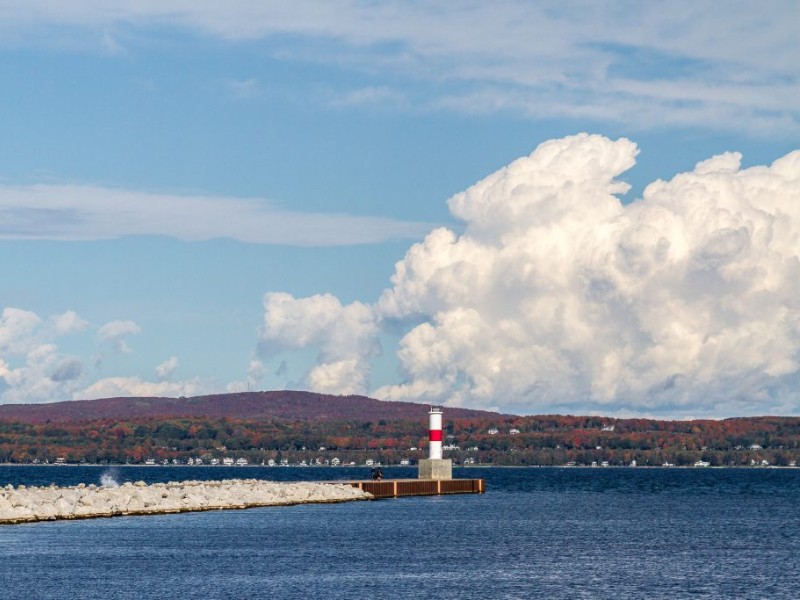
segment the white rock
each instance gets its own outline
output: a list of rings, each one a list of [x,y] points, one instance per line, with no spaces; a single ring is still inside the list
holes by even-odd
[[[229,508],[294,504],[310,502],[332,502],[370,499],[370,495],[346,484],[306,483],[277,483],[248,479],[210,482],[190,481],[148,485],[144,482],[126,483],[118,487],[99,487],[93,484],[61,488],[53,486],[46,487],[6,486],[0,492],[0,524],[65,518],[110,516],[125,514],[151,514]]]

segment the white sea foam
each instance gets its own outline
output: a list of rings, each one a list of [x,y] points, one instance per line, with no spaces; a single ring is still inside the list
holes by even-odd
[[[100,477],[100,482],[101,486],[106,487],[117,487],[120,485],[117,479],[118,473],[114,469],[103,472]]]

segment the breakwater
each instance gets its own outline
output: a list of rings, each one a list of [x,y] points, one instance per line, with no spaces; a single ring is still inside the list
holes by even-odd
[[[443,480],[421,479],[396,479],[394,480],[370,481],[351,481],[349,484],[372,495],[375,499],[386,498],[395,498],[407,496],[424,496],[475,493],[484,493],[486,490],[485,479],[447,479]]]
[[[347,484],[311,483],[282,483],[252,479],[237,479],[217,481],[190,481],[148,484],[142,481],[117,485],[90,485],[33,487],[8,485],[0,490],[0,524],[9,524],[62,519],[77,519],[134,515],[145,515],[269,506],[340,502],[371,499],[372,495]]]

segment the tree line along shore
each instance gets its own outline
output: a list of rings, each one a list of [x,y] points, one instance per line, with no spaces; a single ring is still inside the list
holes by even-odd
[[[237,461],[241,464],[346,465],[412,465],[427,455],[427,420],[321,420],[258,418],[249,419],[196,417],[174,418],[151,417],[135,419],[107,419],[35,423],[0,418],[0,462],[12,464],[210,464]],[[701,462],[713,466],[795,466],[800,459],[800,417],[754,417],[718,420],[672,421],[553,415],[521,417],[498,416],[494,418],[445,420],[444,454],[458,465],[535,466],[663,466],[692,466]]]

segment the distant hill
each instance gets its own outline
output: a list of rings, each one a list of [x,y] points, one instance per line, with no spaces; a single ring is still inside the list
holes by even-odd
[[[166,417],[197,417],[250,419],[269,418],[306,420],[311,421],[344,420],[372,421],[385,420],[419,420],[425,418],[429,410],[429,405],[409,402],[383,401],[363,396],[335,396],[302,391],[267,391],[177,398],[153,397],[125,397],[91,400],[68,401],[45,404],[16,404],[0,405],[0,419],[31,423],[60,422],[71,422],[108,419],[123,420]],[[459,408],[446,408],[445,413],[448,419],[472,419],[495,418],[501,415],[492,412]]]
[[[66,463],[143,464],[150,460],[182,465],[200,458],[207,465],[212,459],[243,458],[251,464],[287,460],[291,464],[332,464],[333,459],[362,466],[368,458],[389,466],[426,457],[428,404],[382,401],[362,396],[335,396],[296,391],[275,391],[180,398],[121,398],[28,405],[0,405],[0,463],[45,464],[59,460]],[[447,456],[459,464],[595,466],[796,466],[800,460],[800,417],[754,417],[717,420],[673,421],[566,415],[515,416],[467,409],[445,408],[444,417]]]

